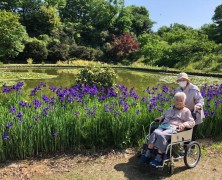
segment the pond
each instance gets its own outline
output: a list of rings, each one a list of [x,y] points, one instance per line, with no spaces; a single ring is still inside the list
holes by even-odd
[[[80,70],[79,68],[67,68],[61,69],[55,68],[53,69],[36,69],[22,70],[18,69],[14,70],[1,70],[3,74],[0,81],[10,85],[10,80],[12,84],[14,84],[19,80],[24,82],[24,87],[25,91],[29,91],[29,92],[41,82],[45,83],[49,86],[56,86],[69,87],[75,84],[75,78],[77,74]],[[135,87],[137,93],[140,94],[149,86],[151,87],[159,85],[167,84],[169,86],[177,86],[175,82],[176,82],[176,74],[164,73],[154,73],[135,70],[119,69],[114,69],[118,76],[117,84],[122,84],[129,88]],[[199,86],[206,84],[218,83],[222,82],[222,78],[216,78],[196,76],[189,76],[192,82],[193,82]]]

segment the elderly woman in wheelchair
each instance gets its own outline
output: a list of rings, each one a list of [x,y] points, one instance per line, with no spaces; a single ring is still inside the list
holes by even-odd
[[[148,163],[154,167],[163,167],[165,162],[168,160],[170,161],[172,166],[173,161],[172,156],[172,145],[179,144],[187,142],[189,144],[192,138],[192,129],[195,125],[195,122],[189,109],[185,107],[186,95],[182,92],[177,92],[174,97],[174,106],[169,108],[164,115],[155,120],[160,122],[159,127],[152,132],[149,137],[148,145],[144,153],[141,157],[140,161],[143,163]],[[184,134],[186,127],[191,129],[188,134]],[[169,159],[163,157],[168,154]],[[155,150],[158,153],[154,153]],[[152,158],[153,156],[154,154],[154,158]]]

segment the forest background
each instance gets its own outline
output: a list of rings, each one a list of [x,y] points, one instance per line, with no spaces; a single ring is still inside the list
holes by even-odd
[[[1,38],[0,45],[0,58],[1,64],[18,63],[24,64],[30,61],[37,64],[42,63],[48,63],[52,64],[61,61],[71,62],[80,59],[94,61],[101,61],[105,63],[120,64],[128,65],[135,63],[140,63],[154,66],[176,68],[188,70],[201,70],[221,72],[222,68],[222,4],[216,7],[213,15],[211,24],[204,24],[199,30],[185,25],[176,23],[169,26],[162,26],[156,32],[152,31],[154,23],[149,16],[149,11],[143,6],[139,7],[134,5],[126,6],[124,0],[18,0],[0,0],[0,34]]]

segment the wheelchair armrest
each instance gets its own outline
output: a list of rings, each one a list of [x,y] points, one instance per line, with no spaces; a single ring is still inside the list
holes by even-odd
[[[188,141],[192,139],[192,133],[193,131],[191,127],[189,130],[187,130],[181,131],[177,133],[172,135],[171,138],[171,142],[175,142],[173,143],[177,142]]]
[[[185,127],[184,130],[180,131],[178,128],[176,129],[177,133],[183,132],[186,131],[193,129],[194,128],[189,128]]]
[[[162,123],[164,121],[164,117],[162,116],[161,116],[157,118],[153,121],[160,123]]]

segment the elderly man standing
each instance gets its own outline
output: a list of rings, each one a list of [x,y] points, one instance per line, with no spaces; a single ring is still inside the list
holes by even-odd
[[[186,107],[190,110],[195,121],[195,126],[193,129],[193,135],[192,140],[194,140],[196,139],[196,135],[197,127],[199,124],[203,122],[204,114],[203,110],[204,100],[202,96],[198,87],[190,82],[190,81],[187,74],[183,72],[182,72],[178,74],[177,79],[177,83],[181,86],[176,89],[176,92],[183,92],[185,93],[187,98],[185,103]]]

